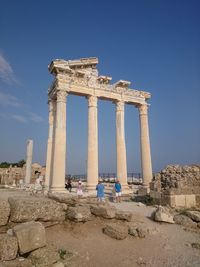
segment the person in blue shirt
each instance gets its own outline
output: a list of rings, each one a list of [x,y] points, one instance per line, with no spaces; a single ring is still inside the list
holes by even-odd
[[[122,188],[120,183],[118,179],[117,179],[114,186],[116,199],[117,202],[121,202],[121,196]]]
[[[96,186],[97,194],[97,198],[98,202],[102,202],[104,198],[104,186],[101,181],[102,180],[99,180],[97,185]]]

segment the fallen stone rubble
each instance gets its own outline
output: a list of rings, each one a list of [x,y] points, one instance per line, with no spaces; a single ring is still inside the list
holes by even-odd
[[[50,224],[61,223],[84,223],[90,220],[95,220],[96,217],[99,217],[106,222],[101,232],[111,238],[122,240],[126,238],[144,238],[148,235],[154,234],[160,232],[155,228],[150,229],[144,221],[137,222],[134,214],[126,211],[120,211],[108,203],[97,204],[95,198],[87,198],[79,199],[75,196],[67,194],[61,196],[54,194],[48,196],[30,196],[12,197],[10,196],[6,199],[0,199],[0,216],[1,228],[6,232],[0,234],[0,267],[6,266],[25,267],[33,266],[38,267],[59,267],[67,266],[62,259],[64,252],[57,249],[49,245],[46,241],[45,224],[47,228]],[[200,225],[200,211],[194,210],[178,212],[167,207],[158,206],[153,216],[154,220],[160,222],[181,224],[185,227],[191,227],[199,229]]]
[[[0,267],[5,266],[25,267],[34,266],[38,267],[65,266],[56,248],[49,247],[46,241],[45,225],[50,225],[56,223],[72,222],[81,223],[100,217],[109,222],[102,230],[102,232],[110,237],[121,240],[128,236],[143,238],[147,235],[148,232],[145,227],[144,223],[134,224],[134,218],[132,213],[118,210],[114,207],[107,203],[99,204],[96,203],[96,198],[84,198],[80,200],[75,196],[67,194],[62,195],[50,194],[49,197],[40,195],[41,196],[10,196],[6,199],[0,199],[0,225],[3,230],[8,229],[4,233],[0,234]]]
[[[200,211],[198,210],[188,210],[182,209],[178,210],[174,210],[169,207],[158,206],[154,213],[153,211],[152,218],[156,221],[158,222],[173,223],[171,224],[175,223],[183,226],[187,228],[193,228],[200,229]]]

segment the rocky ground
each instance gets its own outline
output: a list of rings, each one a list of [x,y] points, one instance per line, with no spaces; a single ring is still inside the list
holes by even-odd
[[[123,240],[116,240],[102,233],[102,229],[109,221],[107,220],[99,218],[85,223],[76,223],[60,225],[56,225],[47,229],[47,237],[49,243],[54,243],[59,248],[68,251],[69,255],[75,255],[70,258],[68,266],[98,267],[103,266],[107,267],[111,266],[124,267],[145,266],[151,267],[168,267],[172,266],[181,267],[200,267],[200,250],[192,246],[192,244],[200,242],[200,232],[185,229],[181,226],[175,224],[159,223],[152,221],[149,217],[153,209],[152,207],[140,206],[136,203],[125,202],[114,205],[117,209],[131,211],[135,213],[135,221],[142,222],[152,230],[143,238],[129,236]]]
[[[6,226],[0,227],[1,234],[9,228],[15,226],[21,221],[26,221],[39,220],[45,228],[47,246],[36,250],[24,255],[25,260],[19,261],[19,259],[0,263],[0,267],[52,267],[50,266],[59,267],[67,266],[74,267],[108,267],[112,266],[121,267],[133,267],[137,266],[160,267],[180,267],[200,267],[200,230],[198,222],[194,223],[191,219],[184,217],[178,218],[184,225],[156,222],[150,218],[156,208],[151,206],[146,206],[141,203],[132,202],[110,203],[102,205],[102,207],[108,207],[108,213],[105,217],[112,217],[112,210],[116,209],[114,218],[110,219],[97,215],[99,211],[97,205],[92,205],[85,203],[73,203],[69,204],[70,199],[68,199],[68,209],[62,204],[50,203],[50,199],[44,199],[40,197],[35,199],[30,198],[27,192],[21,191],[1,191],[0,196],[1,200],[11,197],[10,201],[11,212],[9,216],[10,223]],[[125,221],[118,218],[126,215],[118,211],[126,211],[131,213],[132,217],[127,217]],[[84,218],[78,216],[81,214],[87,218],[86,222],[73,222],[70,218],[74,217],[78,221]],[[63,217],[63,211],[68,217],[67,221]],[[28,207],[32,212],[24,212]],[[60,218],[60,223],[56,222],[55,218]],[[66,210],[60,210],[61,205]],[[91,209],[92,215],[87,212]],[[6,208],[2,206],[1,212]],[[24,195],[23,202],[21,198],[23,194]],[[26,201],[28,206],[24,206]],[[6,219],[2,216],[2,221]],[[56,263],[52,265],[51,261]],[[45,221],[48,216],[49,220]]]

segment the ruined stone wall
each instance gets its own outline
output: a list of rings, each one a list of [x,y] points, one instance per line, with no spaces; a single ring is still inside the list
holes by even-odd
[[[200,192],[200,165],[192,165],[188,166],[188,165],[183,166],[177,165],[168,165],[167,167],[160,172],[155,174],[154,177],[153,181],[151,185],[151,189],[155,191],[171,194],[199,194]]]
[[[18,186],[20,178],[21,179],[24,179],[25,175],[25,165],[22,167],[11,167],[11,166],[8,168],[0,168],[0,185],[12,185],[14,181]],[[35,180],[38,178],[39,174],[45,176],[45,167],[43,167],[36,163],[35,163],[33,164],[32,164],[31,183],[35,183]]]

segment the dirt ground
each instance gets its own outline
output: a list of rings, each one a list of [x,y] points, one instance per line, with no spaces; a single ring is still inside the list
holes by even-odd
[[[69,260],[69,266],[73,267],[77,266],[86,267],[108,267],[112,266],[119,267],[132,267],[136,266],[159,267],[200,267],[200,250],[192,247],[191,244],[196,242],[200,242],[200,231],[195,232],[191,230],[186,230],[182,227],[176,224],[158,223],[152,221],[149,217],[154,208],[143,206],[138,206],[138,204],[133,202],[124,202],[112,204],[118,209],[130,211],[134,212],[136,221],[143,222],[153,229],[155,229],[154,233],[149,235],[145,238],[135,238],[129,235],[125,240],[115,240],[104,234],[103,235],[102,229],[106,223],[111,222],[108,220],[97,218],[91,221],[84,223],[66,223],[63,225],[57,225],[46,228],[47,237],[48,243],[52,243],[59,249],[65,250],[70,254],[71,251],[73,255]]]

